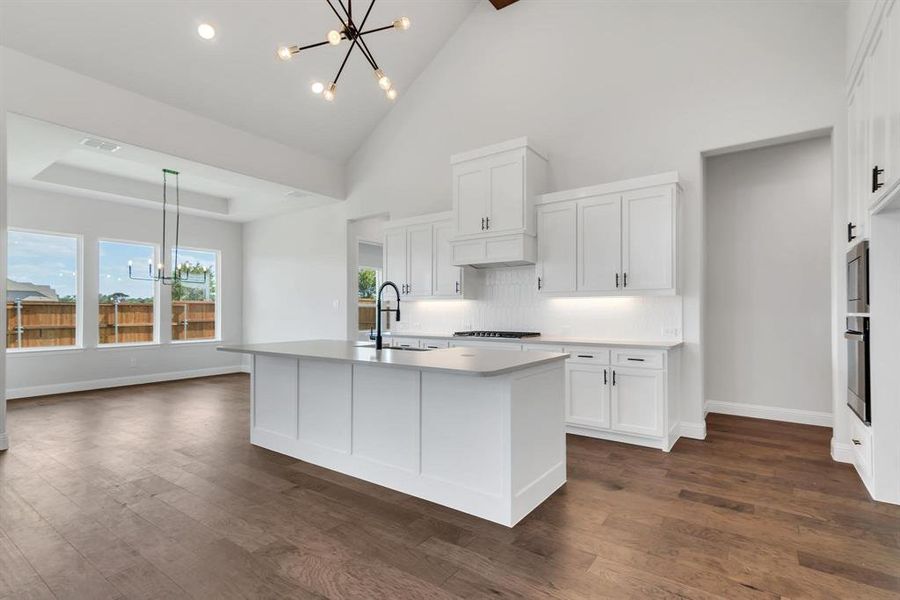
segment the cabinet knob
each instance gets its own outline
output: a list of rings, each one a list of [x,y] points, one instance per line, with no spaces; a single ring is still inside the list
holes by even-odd
[[[612,385],[615,386],[616,384],[616,372],[614,369],[612,372]]]
[[[619,275],[618,271],[615,275],[615,287],[618,288],[619,288]]]
[[[542,289],[542,279],[539,275],[537,282],[538,291]]]
[[[455,290],[458,295],[460,292],[460,282],[458,281],[456,281],[455,286]]]
[[[486,229],[489,230],[490,228],[490,217],[486,217],[485,220],[486,225]]]
[[[623,288],[627,287],[627,273],[623,273]]]
[[[603,370],[604,374],[604,385],[607,385],[608,381],[607,376],[607,369],[605,369]]]
[[[861,444],[860,440],[856,439],[853,439],[851,440],[854,445],[861,445]]]
[[[847,229],[848,242],[850,242],[857,238],[856,237],[853,232],[853,230],[857,227],[852,222],[848,222]]]
[[[481,222],[481,230],[484,231],[485,229],[485,219],[486,218],[482,217]]]

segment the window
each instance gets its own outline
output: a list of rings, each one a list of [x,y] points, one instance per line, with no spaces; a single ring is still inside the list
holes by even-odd
[[[380,278],[377,270],[370,267],[360,266],[358,272],[358,311],[359,331],[365,331],[367,332],[375,327],[375,297]],[[385,319],[384,326],[389,326],[389,319]]]
[[[174,250],[172,256],[173,264],[181,265],[183,273],[189,274],[187,280],[176,282],[171,286],[172,300],[172,340],[177,341],[204,340],[217,339],[217,298],[218,252],[179,248],[176,255]]]
[[[69,347],[79,345],[78,293],[78,237],[22,231],[9,229],[8,234],[7,320],[6,346],[11,350],[46,347]]]
[[[155,283],[151,281],[135,280],[128,277],[128,264],[133,263],[135,276],[148,276],[146,266],[154,262],[155,248],[151,245],[109,241],[99,241],[99,317],[99,344],[148,343],[155,341],[154,329],[155,317]]]

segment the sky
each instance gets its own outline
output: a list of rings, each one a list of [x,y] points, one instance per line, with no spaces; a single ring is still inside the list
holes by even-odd
[[[77,239],[72,237],[9,230],[8,237],[8,277],[13,280],[51,286],[59,296],[77,295]],[[150,245],[105,241],[100,241],[99,246],[99,256],[100,294],[125,293],[131,298],[144,298],[154,296],[154,282],[133,280],[128,277],[128,260],[133,261],[133,273],[137,276],[146,276],[148,260],[153,258],[154,247]],[[179,249],[179,262],[199,263],[215,270],[216,253],[206,251]]]

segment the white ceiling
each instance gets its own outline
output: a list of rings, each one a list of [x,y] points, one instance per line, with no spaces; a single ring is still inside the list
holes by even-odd
[[[7,116],[8,178],[11,184],[146,206],[158,206],[161,201],[162,167],[180,171],[181,202],[185,212],[232,221],[247,221],[266,216],[322,205],[336,200],[289,187],[112,140],[121,146],[112,153],[83,146],[81,142],[92,134],[13,114]]]
[[[326,32],[339,24],[324,0],[275,1],[95,0],[4,0],[0,39],[6,46],[112,84],[326,158],[346,162],[391,107],[362,56],[355,49],[339,81],[336,100],[331,104],[310,92],[309,85],[316,80],[327,82],[333,78],[348,47],[346,41],[338,47],[324,46],[300,54],[287,64],[274,58],[277,45],[303,45],[323,40]],[[365,29],[387,25],[398,16],[409,16],[413,27],[404,33],[393,29],[367,36],[367,42],[378,63],[394,82],[401,96],[466,17],[478,0],[380,0],[374,5]],[[200,22],[213,23],[218,33],[212,41],[202,40],[195,31]],[[368,1],[356,0],[354,16],[368,7]]]

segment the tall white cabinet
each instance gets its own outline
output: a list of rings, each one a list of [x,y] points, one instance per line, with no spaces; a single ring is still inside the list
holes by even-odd
[[[538,255],[536,273],[536,285],[541,292],[555,294],[598,295],[669,295],[677,293],[677,277],[678,183],[677,172],[542,195],[537,204]]]

